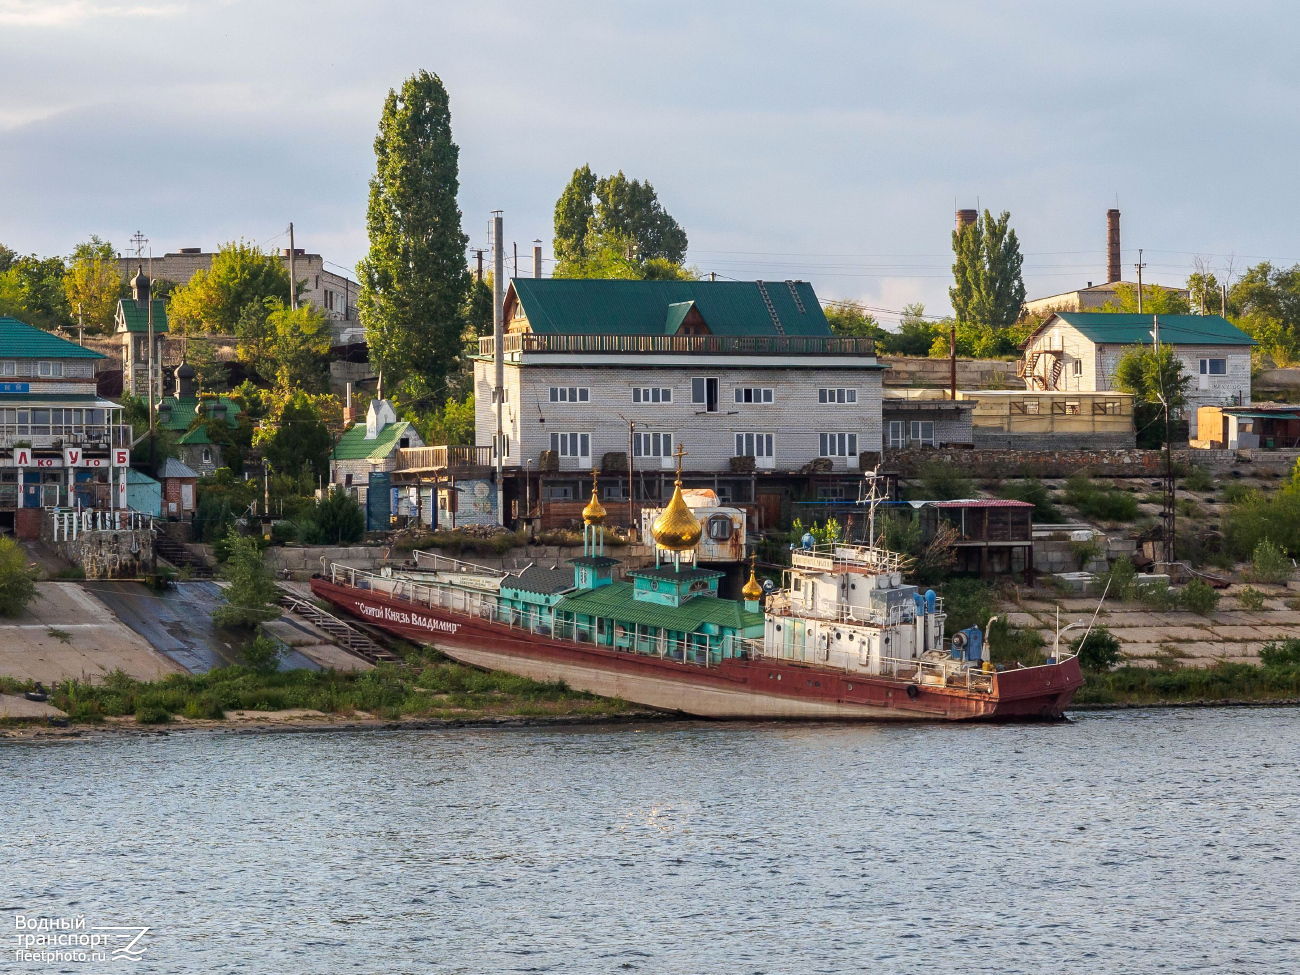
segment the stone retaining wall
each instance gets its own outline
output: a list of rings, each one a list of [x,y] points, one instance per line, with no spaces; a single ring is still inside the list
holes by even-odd
[[[1163,475],[1166,465],[1165,452],[1158,450],[1124,449],[1062,449],[1046,450],[1022,449],[927,450],[893,451],[886,454],[885,468],[907,477],[915,476],[926,462],[939,462],[978,478],[1014,477],[1023,473],[1042,478],[1063,478],[1084,470],[1091,476],[1152,478]],[[1183,448],[1172,451],[1174,465],[1203,467],[1214,473],[1225,474],[1235,470],[1244,475],[1264,473],[1271,476],[1289,473],[1300,458],[1300,450],[1194,450]]]
[[[883,374],[883,384],[888,387],[907,386],[921,388],[950,388],[950,361],[946,359],[894,356],[879,356],[880,362],[888,367]],[[974,360],[958,358],[957,363],[957,383],[959,389],[1024,389],[1024,382],[1016,376],[1017,361]]]

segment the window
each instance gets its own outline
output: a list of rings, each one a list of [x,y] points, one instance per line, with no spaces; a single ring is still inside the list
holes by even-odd
[[[560,458],[567,458],[590,459],[590,435],[586,433],[552,433],[550,437],[551,441],[551,448]]]
[[[734,391],[734,401],[738,404],[769,404],[773,402],[773,389],[769,388],[736,387]]]
[[[505,403],[509,402],[509,388],[504,386],[501,390],[501,401]],[[491,402],[495,405],[497,401],[497,390],[493,387]]]
[[[857,435],[853,433],[821,433],[820,438],[820,457],[848,457],[857,455]]]
[[[906,443],[905,433],[906,429],[906,421],[896,420],[889,422],[888,441],[888,446],[892,449],[901,449],[905,447]]]
[[[934,437],[934,421],[910,421],[910,440],[914,443],[925,445],[934,446],[935,442]]]
[[[201,455],[203,464],[209,464],[212,460],[211,449],[204,447]]]
[[[818,404],[855,404],[857,400],[857,390],[853,388],[819,388],[818,393]]]
[[[728,541],[732,536],[734,527],[730,518],[724,515],[715,515],[708,520],[707,527],[708,538],[715,541]]]
[[[581,387],[550,387],[550,403],[584,403],[589,402],[589,388]]]
[[[673,433],[638,433],[633,436],[634,457],[647,457],[670,458],[673,453]]]
[[[765,467],[773,467],[773,433],[763,433],[737,432],[735,436],[735,457],[755,457],[756,466]]]
[[[63,373],[63,363],[55,361],[47,361],[43,360],[38,362],[38,376],[43,377],[62,377]]]
[[[634,403],[672,403],[672,389],[665,387],[633,387],[632,394]]]
[[[1226,375],[1226,359],[1201,359],[1199,362],[1199,370],[1201,375]]]
[[[573,499],[573,486],[563,485],[561,486],[549,486],[545,489],[547,493],[547,499],[554,501],[568,501]]]
[[[1083,373],[1083,362],[1080,358],[1073,360],[1073,375],[1076,377],[1081,377]]]
[[[1040,402],[1037,400],[1028,400],[1024,402],[1024,412],[1027,414],[1038,414],[1040,411]]]
[[[13,376],[17,375],[17,363],[12,360],[7,360],[0,363],[0,375],[7,376]]]
[[[718,378],[692,378],[692,404],[704,406],[704,412],[718,412]]]
[[[510,441],[509,436],[505,434],[501,434],[500,439],[503,460],[510,456]],[[496,452],[497,436],[493,434],[492,441],[490,445],[490,456],[495,463],[496,457]]]
[[[841,485],[818,485],[817,490],[817,496],[818,500],[843,500],[845,497],[845,488]],[[810,586],[810,595],[812,590]]]

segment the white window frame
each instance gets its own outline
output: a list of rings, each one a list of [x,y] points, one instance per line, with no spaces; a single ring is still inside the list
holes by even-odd
[[[643,458],[652,464],[655,459],[659,460],[661,468],[670,469],[675,467],[673,452],[676,445],[676,434],[672,432],[655,431],[633,433],[633,458]]]
[[[909,442],[925,446],[935,446],[935,424],[933,420],[910,420]]]
[[[644,387],[634,386],[632,390],[634,404],[672,404],[672,387]]]
[[[818,389],[818,404],[857,405],[857,389],[846,387],[827,387]]]
[[[720,383],[718,377],[692,377],[692,396],[691,401],[693,405],[699,405],[704,407],[703,412],[710,412],[715,413],[719,411]],[[712,409],[709,409],[708,400],[709,383],[713,384],[714,399]]]
[[[774,389],[765,387],[746,387],[736,386],[734,390],[734,403],[742,405],[765,405],[774,403]]]
[[[1199,360],[1199,371],[1201,375],[1220,376],[1227,376],[1227,358],[1203,358]],[[1213,371],[1213,365],[1216,363],[1222,363],[1222,372],[1217,372]]]
[[[745,431],[736,431],[734,435],[734,456],[741,457],[749,456],[754,458],[756,469],[774,469],[774,435],[769,432]]]
[[[1083,360],[1077,358],[1073,360],[1073,375],[1076,377],[1081,377],[1083,373]]]
[[[39,360],[37,364],[37,374],[38,378],[62,378],[63,374],[63,363],[56,360]]]
[[[550,436],[551,440],[551,450],[555,452],[560,459],[567,460],[577,459],[579,463],[585,466],[590,464],[591,452],[590,442],[591,434],[587,432],[552,432]],[[509,446],[507,441],[507,452]]]
[[[503,449],[502,454],[503,461],[509,458],[511,453],[510,438],[508,434],[502,433],[500,436],[500,441]],[[497,435],[494,434],[489,445],[491,458],[494,463],[496,458]]]
[[[819,457],[836,458],[841,457],[845,458],[856,457],[858,453],[856,433],[837,432],[833,433],[820,433],[819,438]]]
[[[14,376],[18,375],[17,364],[16,360],[5,360],[0,362],[0,376]]]
[[[907,421],[899,420],[890,420],[888,426],[888,447],[891,449],[904,449],[906,446]]]
[[[581,404],[590,402],[590,387],[563,387],[549,387],[549,403],[574,403]]]

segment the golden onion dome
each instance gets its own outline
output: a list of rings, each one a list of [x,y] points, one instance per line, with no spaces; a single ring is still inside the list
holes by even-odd
[[[652,532],[655,542],[659,547],[673,551],[683,551],[693,549],[699,542],[702,531],[700,522],[694,517],[682,496],[680,478],[675,483],[674,493],[668,505],[652,524]]]
[[[751,573],[749,579],[742,589],[741,593],[745,601],[756,602],[762,597],[763,591],[760,585],[757,583],[753,566],[751,566]]]
[[[585,524],[591,526],[602,524],[607,515],[606,509],[599,502],[595,483],[593,483],[591,499],[582,512],[582,517]]]

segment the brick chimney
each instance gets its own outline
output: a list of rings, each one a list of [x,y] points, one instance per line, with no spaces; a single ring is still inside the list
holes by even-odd
[[[966,226],[972,225],[976,223],[978,219],[978,211],[975,209],[960,209],[956,211],[956,230],[959,235]]]
[[[1108,262],[1107,275],[1107,283],[1122,281],[1121,262],[1120,221],[1120,211],[1114,207],[1107,211]]]

